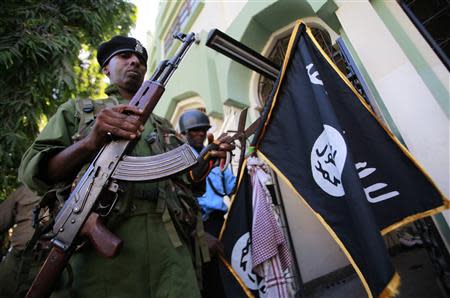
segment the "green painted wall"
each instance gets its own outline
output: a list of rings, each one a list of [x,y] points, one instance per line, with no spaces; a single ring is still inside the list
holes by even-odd
[[[250,82],[252,71],[205,46],[207,31],[202,31],[200,35],[201,39],[200,45],[194,45],[168,84],[162,101],[157,106],[156,113],[166,117],[171,116],[177,103],[182,100],[194,95],[199,95],[204,102],[208,114],[217,117],[223,117],[223,104],[241,107],[250,106],[249,96]],[[314,11],[307,1],[279,0],[281,1],[249,1],[231,24],[226,33],[258,52],[261,52],[273,32],[278,30],[300,18],[314,15]],[[155,33],[156,39],[154,51],[151,55],[151,72],[156,64],[156,60],[161,58],[162,45],[160,41],[161,31]],[[171,12],[161,12],[157,21],[166,21]],[[175,6],[164,5],[165,9],[176,10]],[[196,16],[195,14],[189,22],[191,25]],[[208,5],[207,2],[201,4]],[[214,28],[204,28],[208,30]]]
[[[323,1],[317,0],[308,0],[309,3],[318,17],[319,17],[324,21],[326,22],[328,26],[336,32],[338,32],[341,27],[341,26],[335,14],[335,10],[336,11],[338,7],[334,1],[332,0],[321,0]]]
[[[307,1],[301,1],[282,0],[278,1],[269,1],[265,2],[249,1],[228,29],[226,33],[256,51],[261,53],[272,33],[292,23],[298,19],[304,17],[314,15],[312,8]],[[248,105],[250,104],[249,99],[250,83],[252,71],[227,58],[217,62],[225,74],[222,86],[224,93],[224,104],[236,102]]]
[[[216,99],[220,97],[220,89],[218,86],[216,73],[214,67],[211,66],[210,49],[204,46],[204,42],[200,44],[194,44],[188,52],[182,61],[167,85],[166,90],[162,98],[155,111],[158,114],[169,118],[172,114],[177,103],[182,100],[196,95],[201,97],[205,104],[207,112],[212,115],[222,114],[222,107]],[[202,32],[200,36],[203,41],[206,37],[206,32]]]

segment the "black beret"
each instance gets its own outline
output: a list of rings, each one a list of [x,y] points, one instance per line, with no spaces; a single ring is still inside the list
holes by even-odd
[[[99,46],[97,53],[97,59],[99,63],[102,68],[107,64],[112,57],[122,52],[132,52],[136,54],[145,61],[146,65],[148,56],[146,50],[140,42],[134,38],[130,37],[119,36],[115,36],[110,40],[103,43]]]

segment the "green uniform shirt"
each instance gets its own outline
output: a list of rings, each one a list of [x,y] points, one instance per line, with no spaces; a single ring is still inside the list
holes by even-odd
[[[55,296],[67,297],[69,290],[77,297],[199,297],[199,292],[190,254],[186,244],[176,248],[172,243],[162,218],[161,210],[158,210],[158,198],[168,193],[166,187],[172,181],[120,183],[123,192],[119,197],[118,209],[120,214],[110,226],[112,231],[125,242],[118,256],[108,259],[98,256],[90,244],[85,244],[70,260],[74,273],[74,279],[70,288],[66,285],[60,285],[60,289],[56,291]],[[23,157],[19,172],[20,179],[31,188],[42,194],[56,187],[47,183],[45,177],[45,168],[49,158],[74,143],[72,138],[78,131],[80,122],[75,101],[69,100],[61,106]],[[165,119],[152,115],[145,125],[145,130],[130,155],[145,156],[160,153],[160,148],[167,149],[165,142],[171,143],[174,137],[169,133],[162,135],[156,128],[171,131],[170,123]],[[110,99],[123,103],[128,102],[119,96],[117,87],[111,85],[107,90]],[[172,178],[189,190],[191,186],[183,174]],[[145,141],[147,137],[156,135],[153,141]],[[69,185],[72,181],[68,181],[64,184]],[[192,192],[186,195],[192,196]]]
[[[34,250],[30,255],[31,260],[27,263],[22,259],[27,243],[32,237],[34,233],[34,229],[32,223],[33,208],[39,203],[40,198],[33,193],[26,186],[22,185],[9,195],[7,199],[0,204],[0,234],[8,233],[8,229],[13,228],[11,238],[10,249],[5,257],[0,263],[0,297],[24,297],[27,291],[40,267],[42,258],[37,257],[45,252],[41,250]]]
[[[17,190],[10,194],[6,200],[0,204],[0,234],[6,233],[12,227],[13,231],[11,239],[11,247],[15,248],[16,250],[21,251],[25,249],[27,243],[33,235],[34,229],[32,226],[32,214],[33,209],[38,203],[40,198],[33,193],[26,186],[20,185]]]

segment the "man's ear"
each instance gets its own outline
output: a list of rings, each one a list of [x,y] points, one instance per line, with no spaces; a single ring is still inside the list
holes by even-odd
[[[109,68],[109,64],[106,64],[102,69],[102,73],[108,76],[108,78],[110,73]]]

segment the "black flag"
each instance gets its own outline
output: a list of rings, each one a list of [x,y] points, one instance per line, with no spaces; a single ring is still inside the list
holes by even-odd
[[[321,50],[311,33],[304,24],[298,22],[291,37],[277,89],[266,107],[263,124],[256,145],[258,154],[298,193],[304,203],[308,205],[342,249],[357,272],[369,296],[388,297],[397,291],[399,277],[392,265],[380,232],[385,233],[403,224],[440,211],[448,207],[448,201],[402,145],[381,123],[344,76]]]
[[[225,222],[221,232],[220,239],[224,247],[224,255],[222,261],[221,273],[224,287],[227,297],[259,297],[259,293],[265,293],[265,286],[262,279],[252,272],[251,245],[251,238],[250,233],[252,229],[252,191],[251,180],[247,171],[246,162],[244,162],[239,178],[237,190],[235,194],[232,198],[232,202]]]

